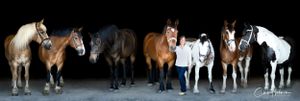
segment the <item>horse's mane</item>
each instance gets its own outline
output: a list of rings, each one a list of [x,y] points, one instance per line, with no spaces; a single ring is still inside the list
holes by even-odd
[[[17,33],[13,39],[12,39],[11,43],[16,49],[20,50],[26,48],[29,44],[30,43],[32,38],[36,32],[35,24],[36,24],[34,21],[33,23],[29,23],[22,26],[21,26],[17,32]]]
[[[103,40],[107,40],[109,38],[114,38],[111,36],[115,35],[113,33],[118,31],[119,30],[117,26],[115,25],[109,25],[105,26],[102,28],[97,32],[95,34]]]
[[[51,35],[56,36],[63,36],[61,37],[66,36],[70,35],[70,34],[73,30],[73,28],[69,27],[67,28],[62,28],[54,29],[51,33]]]

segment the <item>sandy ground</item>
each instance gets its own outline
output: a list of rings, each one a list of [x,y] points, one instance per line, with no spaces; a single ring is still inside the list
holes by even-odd
[[[0,80],[0,101],[201,101],[233,101],[231,100],[240,101],[267,101],[271,100],[278,101],[299,101],[300,97],[300,80],[293,81],[292,80],[293,84],[292,88],[288,88],[279,90],[277,95],[262,95],[261,90],[257,90],[256,94],[262,96],[255,96],[254,93],[256,90],[263,86],[264,82],[263,78],[255,79],[251,79],[248,84],[249,86],[245,88],[238,87],[238,93],[231,93],[232,83],[231,77],[227,79],[227,88],[225,94],[220,94],[219,92],[221,88],[222,80],[214,80],[214,86],[217,94],[210,94],[207,89],[208,87],[208,81],[203,79],[199,81],[199,86],[200,94],[193,94],[190,89],[185,96],[178,96],[179,88],[179,83],[176,77],[173,80],[173,90],[168,92],[157,93],[158,85],[155,85],[151,87],[147,86],[147,82],[145,78],[137,79],[135,87],[126,86],[122,88],[117,92],[111,92],[109,89],[109,79],[83,79],[65,80],[65,85],[63,89],[65,91],[60,95],[56,95],[52,87],[50,94],[51,95],[45,96],[41,93],[45,82],[45,80],[39,80],[34,79],[30,81],[30,87],[32,91],[32,96],[24,95],[23,88],[19,92],[19,96],[10,96],[11,89],[10,88],[10,80]],[[191,80],[191,86],[195,85],[194,84],[193,80]]]

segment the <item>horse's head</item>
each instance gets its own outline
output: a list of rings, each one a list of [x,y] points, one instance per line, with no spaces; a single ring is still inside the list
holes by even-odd
[[[47,33],[47,29],[45,25],[43,24],[44,20],[43,18],[40,22],[36,22],[35,26],[37,35],[36,34],[36,39],[38,43],[39,43],[44,47],[47,49],[50,49],[52,47],[52,43]]]
[[[207,58],[211,51],[211,45],[210,47],[211,44],[209,40],[207,35],[204,33],[202,33],[199,37],[200,40],[198,46],[199,44],[199,50],[200,48],[199,54],[199,58],[200,62],[202,62]]]
[[[89,61],[92,63],[96,63],[98,59],[98,55],[103,52],[103,48],[100,47],[104,44],[103,43],[101,39],[99,34],[97,33],[93,33],[95,34],[90,34],[91,42],[90,40],[90,45],[91,47]]]
[[[244,28],[242,33],[242,37],[240,42],[239,45],[239,50],[241,51],[245,51],[250,45],[252,43],[256,41],[256,34],[258,31],[258,29],[254,26],[248,24],[244,24]]]
[[[233,52],[234,51],[236,50],[235,35],[235,26],[236,20],[231,23],[231,24],[227,22],[227,20],[224,21],[224,26],[221,33],[223,35],[221,35],[223,40],[226,44],[227,48],[228,46],[229,51]]]
[[[165,27],[163,33],[166,37],[168,42],[169,50],[173,52],[174,51],[176,47],[177,37],[178,31],[177,27],[179,23],[179,22],[178,18],[175,22],[176,23],[172,23],[170,19],[169,20],[168,18],[167,23]]]
[[[83,37],[81,33],[82,29],[82,26],[81,28],[77,28],[73,29],[72,33],[71,34],[71,42],[70,46],[74,48],[75,50],[76,48],[76,52],[77,50],[79,56],[83,56],[85,53],[85,47],[83,43]]]

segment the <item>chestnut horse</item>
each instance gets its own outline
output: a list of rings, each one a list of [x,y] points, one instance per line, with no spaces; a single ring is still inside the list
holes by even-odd
[[[147,34],[144,40],[143,50],[147,65],[148,65],[148,69],[147,74],[148,72],[149,83],[153,83],[152,67],[151,60],[152,60],[156,61],[157,69],[158,67],[160,73],[160,77],[159,81],[160,83],[159,92],[161,92],[165,90],[164,83],[163,84],[164,72],[164,64],[167,63],[168,65],[167,80],[167,84],[166,89],[172,89],[171,82],[171,70],[173,66],[175,61],[175,56],[176,58],[174,51],[176,47],[177,37],[178,32],[177,27],[179,22],[177,19],[173,24],[170,19],[168,19],[162,34],[153,32]]]
[[[31,92],[29,88],[29,69],[31,61],[31,50],[29,44],[33,41],[34,41],[42,45],[43,48],[50,49],[52,45],[52,44],[48,37],[47,33],[47,29],[45,25],[43,23],[44,20],[42,20],[38,22],[34,22],[26,24],[20,27],[16,34],[17,35],[11,35],[7,36],[4,43],[5,53],[6,59],[8,60],[12,75],[12,95],[17,97],[18,93],[18,87],[22,87],[21,76],[23,66],[25,69],[25,75],[24,75],[26,82],[24,90],[26,96],[31,94]]]
[[[227,22],[227,20],[224,21],[224,25],[222,28],[221,35],[220,48],[220,52],[221,62],[223,69],[223,83],[221,91],[221,93],[225,93],[226,86],[227,72],[227,68],[228,64],[231,64],[233,69],[232,70],[233,85],[233,89],[232,91],[234,94],[237,90],[237,88],[236,77],[237,77],[236,70],[238,60],[239,56],[238,49],[236,49],[237,41],[236,43],[235,36],[235,25],[236,21],[233,21],[231,24]]]
[[[66,59],[66,52],[65,50],[67,46],[71,46],[73,48],[77,51],[79,56],[83,56],[85,53],[85,49],[82,38],[81,32],[82,28],[65,28],[67,29],[62,29],[53,31],[51,36],[50,37],[51,41],[52,39],[53,44],[52,48],[49,50],[47,50],[41,47],[39,49],[39,57],[42,62],[46,65],[47,71],[47,77],[46,82],[43,93],[44,95],[48,95],[49,93],[50,87],[49,82],[50,80],[53,85],[53,79],[51,73],[51,68],[55,65],[57,66],[57,70],[56,77],[55,82],[56,80],[56,85],[55,90],[57,94],[61,94],[62,93],[62,89],[61,87],[63,83],[61,73],[62,68],[64,64],[64,60]]]

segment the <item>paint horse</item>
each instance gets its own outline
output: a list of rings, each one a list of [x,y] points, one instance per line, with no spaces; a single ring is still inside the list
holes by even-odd
[[[155,61],[157,66],[156,66],[159,70],[160,74],[159,83],[160,83],[159,92],[161,92],[165,90],[163,79],[164,79],[164,64],[166,63],[168,64],[167,81],[166,89],[173,89],[171,83],[171,70],[174,64],[175,60],[176,57],[174,52],[176,47],[177,37],[178,31],[177,27],[179,22],[177,19],[174,24],[170,19],[168,19],[162,34],[153,32],[148,33],[145,37],[144,40],[143,47],[143,51],[148,68],[147,71],[149,83],[151,83],[152,85],[154,76],[152,71],[153,70],[156,68],[152,68],[151,60],[153,60]]]
[[[221,34],[220,48],[220,52],[221,64],[223,68],[223,83],[222,88],[220,92],[221,93],[225,93],[226,86],[227,72],[227,68],[228,64],[231,64],[233,69],[232,70],[233,85],[233,89],[232,91],[233,93],[237,92],[237,89],[236,76],[237,78],[236,69],[239,56],[238,49],[236,49],[237,41],[236,43],[235,36],[235,25],[236,21],[231,22],[233,23],[228,23],[227,20],[224,20],[224,26],[222,27]]]
[[[195,66],[195,82],[193,92],[195,93],[199,93],[198,87],[199,73],[200,68],[204,67],[204,66],[208,68],[208,69],[209,89],[210,93],[215,93],[215,91],[212,84],[212,70],[214,62],[215,54],[213,46],[210,40],[207,35],[208,34],[202,33],[197,40],[193,41],[189,41],[189,39],[188,38],[186,44],[190,46],[192,51],[192,65]],[[189,67],[188,71],[188,75],[186,72],[185,74],[186,80],[186,84],[189,89],[189,79],[192,67]]]
[[[133,87],[134,83],[134,67],[133,65],[135,61],[135,58],[137,46],[137,41],[136,36],[134,31],[130,29],[120,29],[115,25],[109,25],[102,28],[97,32],[92,34],[90,34],[91,39],[90,44],[91,48],[89,60],[92,63],[96,63],[99,56],[99,54],[103,54],[110,67],[111,77],[111,87],[110,85],[111,90],[115,90],[115,91],[119,89],[118,74],[119,64],[121,63],[123,67],[123,78],[121,83],[122,85],[126,85],[126,75],[127,77],[126,70],[129,68],[131,71],[131,84]],[[130,67],[126,68],[126,61],[129,57],[130,59]]]
[[[43,92],[44,95],[48,95],[49,93],[50,87],[49,83],[51,80],[51,84],[54,85],[53,78],[51,74],[51,69],[55,64],[57,68],[56,78],[55,81],[56,83],[55,90],[57,94],[61,94],[62,92],[62,86],[63,82],[61,74],[61,71],[63,67],[65,59],[66,59],[66,51],[65,51],[67,46],[71,46],[73,48],[77,51],[79,56],[83,56],[85,53],[85,49],[82,38],[83,38],[81,32],[82,28],[65,28],[67,29],[62,29],[54,30],[51,35],[50,38],[53,44],[51,49],[49,50],[47,50],[41,47],[39,49],[39,57],[40,59],[46,66],[47,71],[46,82]]]
[[[11,35],[7,36],[4,43],[5,53],[6,58],[8,61],[12,75],[12,95],[17,97],[18,93],[18,89],[23,86],[22,85],[21,76],[23,66],[25,69],[25,75],[24,75],[26,82],[24,90],[26,96],[31,94],[31,90],[29,88],[29,69],[31,61],[32,56],[31,58],[32,53],[31,52],[30,46],[29,44],[33,41],[34,41],[40,44],[43,48],[50,49],[52,45],[52,44],[48,37],[47,33],[47,29],[45,25],[43,23],[44,20],[42,20],[38,22],[34,22],[23,25],[20,27],[15,35]]]
[[[269,74],[268,71],[270,66],[271,68],[271,76],[270,74],[271,80],[271,86],[270,91],[273,92],[275,91],[275,74],[278,64],[280,74],[281,76],[279,88],[283,88],[284,86],[284,68],[288,68],[288,78],[286,82],[286,86],[289,87],[291,83],[291,77],[292,67],[295,55],[295,41],[291,39],[293,38],[287,37],[279,37],[269,30],[263,27],[246,24],[245,25],[243,32],[242,40],[239,45],[239,49],[244,52],[246,48],[252,43],[256,42],[262,47],[263,61],[266,64],[262,65],[265,67],[265,76],[264,74],[265,80],[265,85],[264,89],[267,90],[269,89],[269,85],[268,78]]]

